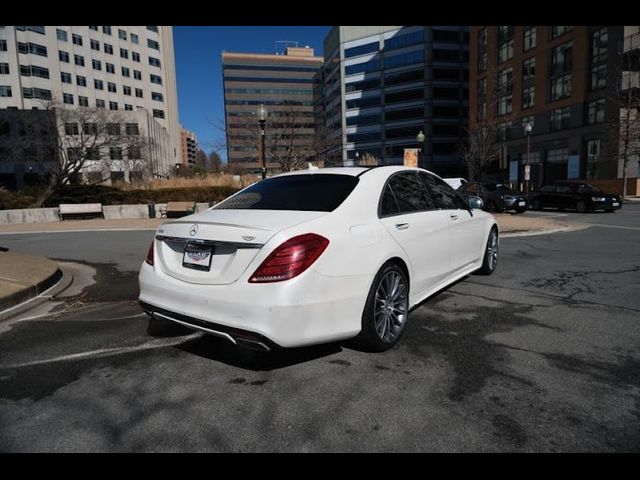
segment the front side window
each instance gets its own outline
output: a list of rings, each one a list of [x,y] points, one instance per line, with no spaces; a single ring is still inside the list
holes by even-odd
[[[462,208],[466,208],[463,201],[452,187],[436,176],[424,172],[420,172],[419,176],[427,189],[435,204],[435,207],[439,209],[452,209],[456,210]]]
[[[335,210],[351,193],[359,181],[357,177],[349,175],[323,174],[303,175],[289,175],[270,178],[255,184],[245,189],[214,207],[214,209],[247,209],[270,210],[314,211],[329,212]]]
[[[391,191],[396,203],[398,214],[429,210],[434,209],[434,206],[424,186],[414,170],[409,172],[403,172],[393,175],[389,180],[387,185]],[[388,202],[390,202],[389,195],[385,190],[380,207],[380,214],[383,215],[383,203],[387,202],[386,207],[393,209],[393,205]],[[385,200],[384,195],[388,196]]]

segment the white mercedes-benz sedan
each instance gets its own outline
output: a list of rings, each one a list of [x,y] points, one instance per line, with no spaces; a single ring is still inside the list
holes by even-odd
[[[383,351],[393,346],[401,337],[412,308],[446,286],[471,273],[492,274],[498,261],[498,227],[492,215],[474,208],[438,176],[423,169],[396,166],[327,168],[293,172],[272,177],[247,187],[208,210],[162,224],[157,231],[139,275],[141,307],[150,315],[225,338],[235,344],[262,350],[310,345],[353,338],[358,347],[371,351]]]

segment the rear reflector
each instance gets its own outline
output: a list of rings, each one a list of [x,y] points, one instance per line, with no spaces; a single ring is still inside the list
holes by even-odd
[[[262,263],[255,272],[249,279],[249,283],[261,283],[276,282],[290,279],[295,277],[303,272],[312,265],[328,246],[329,240],[319,235],[310,233],[294,237],[284,242],[271,253]]]
[[[154,241],[152,241],[148,251],[146,259],[146,263],[152,266],[154,265]]]

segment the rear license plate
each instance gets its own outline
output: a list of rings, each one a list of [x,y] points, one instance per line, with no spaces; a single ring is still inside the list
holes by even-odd
[[[209,271],[210,269],[212,258],[213,248],[209,246],[204,246],[191,244],[187,244],[184,251],[182,267],[200,270]]]
[[[613,202],[612,205],[613,206],[615,207],[619,206],[619,202]]]
[[[520,206],[525,206],[525,202],[523,201],[521,201],[517,204]]]

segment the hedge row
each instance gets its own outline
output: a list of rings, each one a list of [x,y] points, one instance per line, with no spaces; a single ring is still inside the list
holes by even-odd
[[[76,185],[65,187],[50,197],[45,203],[44,207],[56,207],[62,203],[76,204],[81,203],[100,203],[104,205],[139,204],[145,204],[150,201],[157,203],[164,203],[172,201],[219,202],[238,191],[238,188],[221,186],[217,187],[169,188],[153,190],[121,190],[115,187],[99,186]],[[27,208],[34,202],[38,195],[38,190],[18,192],[0,192],[0,209],[21,208]]]

